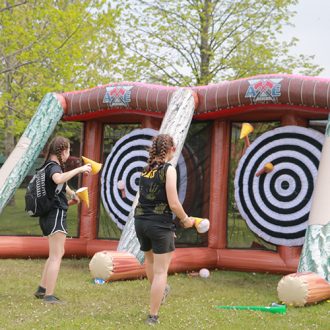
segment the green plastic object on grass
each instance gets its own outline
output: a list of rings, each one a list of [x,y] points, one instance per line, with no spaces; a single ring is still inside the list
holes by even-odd
[[[216,306],[217,309],[221,309],[240,310],[245,310],[262,311],[266,312],[275,313],[286,314],[286,305],[278,304],[273,304],[270,306]]]

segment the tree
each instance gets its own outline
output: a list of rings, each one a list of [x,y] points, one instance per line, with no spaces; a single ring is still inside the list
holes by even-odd
[[[23,0],[19,2],[11,1],[5,1],[4,3],[4,7],[0,8],[0,13],[5,11],[10,10],[14,8],[22,5],[27,3],[27,0]]]
[[[20,1],[6,1],[0,11],[0,136],[3,135],[3,143],[0,147],[0,151],[8,155],[14,147],[16,140],[22,133],[44,95],[48,92],[61,92],[91,87],[109,81],[109,75],[115,79],[122,79],[119,61],[123,53],[123,49],[116,29],[117,29],[120,12],[118,8],[111,8],[107,0],[46,0]]]
[[[277,38],[282,32],[282,26],[289,23],[294,12],[290,10],[299,0],[276,0],[272,1],[240,0],[182,0],[178,1],[164,0],[119,0],[125,4],[125,25],[127,30],[125,44],[131,51],[147,60],[153,67],[147,79],[167,84],[184,85],[205,85],[210,83],[228,79],[236,79],[256,74],[271,73],[287,73],[298,72],[306,74],[318,74],[321,70],[318,66],[312,63],[313,56],[306,56],[302,55],[297,58],[289,54],[290,49],[299,41],[295,38],[288,42],[280,42]]]

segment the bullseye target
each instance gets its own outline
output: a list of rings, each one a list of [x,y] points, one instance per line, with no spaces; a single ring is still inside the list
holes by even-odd
[[[101,197],[105,209],[113,221],[117,224],[118,228],[122,229],[125,225],[132,207],[133,202],[139,189],[139,181],[140,175],[146,165],[149,154],[147,150],[151,145],[151,140],[159,132],[155,130],[147,128],[143,129],[138,129],[134,130],[117,141],[107,158],[103,167],[101,177]],[[178,193],[180,201],[184,201],[189,184],[187,178],[187,166],[182,153],[178,159],[177,170],[178,182],[181,182],[178,186]]]
[[[235,199],[240,213],[247,223],[248,227],[256,234],[266,241],[278,245],[294,246],[303,244],[307,222],[311,206],[311,200],[322,150],[324,135],[314,130],[296,126],[287,126],[274,129],[261,135],[249,146],[238,165],[235,176]],[[272,163],[274,169],[268,173],[264,173],[259,176],[255,175],[268,163]]]

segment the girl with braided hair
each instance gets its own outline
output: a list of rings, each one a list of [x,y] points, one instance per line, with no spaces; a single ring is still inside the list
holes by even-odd
[[[192,227],[194,223],[194,219],[186,214],[179,200],[177,190],[177,176],[176,169],[168,162],[174,157],[175,149],[173,138],[166,134],[160,134],[153,139],[152,144],[149,150],[149,156],[147,165],[140,177],[139,190],[139,199],[138,204],[135,210],[135,230],[141,247],[140,248],[144,253],[146,262],[145,264],[147,277],[151,285],[150,298],[150,313],[147,318],[146,323],[151,325],[159,322],[158,317],[158,313],[160,306],[164,301],[169,291],[169,287],[167,283],[167,274],[174,249],[175,225],[173,221],[173,213],[179,218],[182,226],[186,228]]]
[[[70,155],[70,142],[66,137],[57,136],[50,142],[46,156],[46,160],[43,166],[47,165],[45,181],[47,197],[55,197],[53,206],[49,213],[39,218],[39,222],[43,235],[48,237],[49,247],[49,256],[44,267],[40,283],[37,290],[34,294],[36,298],[43,299],[44,302],[51,303],[58,303],[62,302],[58,298],[54,296],[54,292],[62,258],[64,254],[64,248],[67,231],[66,217],[67,213],[68,205],[67,195],[79,203],[80,201],[75,192],[65,183],[69,180],[80,173],[87,173],[91,172],[91,167],[89,164],[78,167],[68,172],[64,172],[65,164]]]

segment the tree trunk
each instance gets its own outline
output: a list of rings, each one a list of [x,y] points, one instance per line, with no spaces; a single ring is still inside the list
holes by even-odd
[[[210,72],[210,59],[211,53],[209,37],[209,30],[211,22],[212,17],[211,16],[212,5],[212,1],[209,0],[205,0],[203,9],[200,15],[201,30],[200,51],[201,62],[200,71],[200,75],[198,85],[207,85],[211,81]]]

